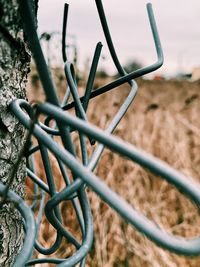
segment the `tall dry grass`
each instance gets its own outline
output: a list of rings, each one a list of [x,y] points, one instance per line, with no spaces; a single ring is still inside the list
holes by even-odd
[[[199,93],[200,83],[196,83],[172,81],[139,81],[139,92],[133,104],[114,133],[117,136],[167,162],[171,165],[199,182],[200,166],[200,122],[199,118],[200,110],[200,98]],[[156,177],[136,164],[105,149],[95,173],[101,177],[109,186],[123,197],[139,211],[154,221],[164,230],[170,233],[190,238],[200,235],[200,219],[198,210],[190,201],[173,187],[159,177]],[[92,250],[87,259],[87,267],[163,267],[200,267],[200,257],[189,257],[179,256],[159,248],[123,220],[94,193],[89,189],[87,189],[94,219],[94,241]],[[104,129],[128,93],[128,87],[124,86],[90,101],[88,119]],[[76,235],[80,237],[80,231],[77,226],[74,214],[69,204],[62,204],[61,209],[67,218],[66,223]],[[40,235],[40,241],[47,246],[55,240],[55,233],[44,218]],[[73,252],[73,248],[65,242],[56,256],[67,256]],[[56,179],[59,183],[60,189],[63,185],[55,160],[52,160]],[[65,85],[60,83],[60,92],[64,91]],[[38,169],[43,170],[40,164],[38,155]],[[39,175],[43,176],[42,170]]]

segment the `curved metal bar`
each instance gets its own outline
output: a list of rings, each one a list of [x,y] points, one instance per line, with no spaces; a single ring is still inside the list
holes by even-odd
[[[136,95],[137,91],[138,88],[136,83],[133,81],[131,82],[133,83],[131,89],[131,90],[129,94],[124,102],[115,116],[109,125],[107,129],[105,129],[105,133],[112,133],[117,126],[124,115],[133,101]],[[89,161],[88,167],[90,170],[94,170],[96,166],[105,147],[105,145],[103,144],[99,144],[95,149]]]
[[[74,99],[75,103],[75,108],[77,117],[79,117],[86,121],[87,121],[87,119],[85,111],[80,101],[78,93],[76,84],[75,83],[75,73],[74,68],[72,63],[68,62],[66,62],[64,67],[65,73],[71,93]],[[81,135],[83,134],[79,134],[80,140],[81,149],[83,161],[87,163],[87,153],[86,144],[84,136]],[[94,140],[90,140],[90,144],[94,144]]]
[[[30,148],[28,152],[27,150],[27,156],[29,156],[38,151],[39,151],[39,145],[37,145],[35,146]],[[29,105],[29,107],[30,107],[30,106]],[[26,111],[27,111],[27,110],[26,109]]]
[[[112,133],[128,109],[135,97],[137,92],[137,85],[133,80],[131,90],[126,99],[113,119],[109,125],[109,126],[105,131],[108,133]],[[103,151],[105,146],[103,144],[99,144],[94,151],[90,159],[88,167],[90,170],[94,170]],[[49,118],[50,120],[50,117]]]
[[[49,190],[51,196],[55,194],[56,194],[56,190],[52,172],[50,166],[50,164],[47,150],[45,146],[44,147],[40,141],[39,143],[42,159],[43,159],[46,176],[47,182],[48,182]],[[53,253],[57,250],[60,245],[62,241],[62,237],[57,231],[57,236],[55,241],[53,245],[49,248],[45,248],[41,246],[38,242],[36,242],[35,247],[39,252],[45,255],[48,255]],[[55,213],[56,211],[56,215],[61,221],[61,217],[58,208],[56,208]]]
[[[27,34],[27,38],[32,52],[36,63],[41,80],[47,99],[49,102],[57,106],[59,106],[59,102],[57,97],[53,83],[50,76],[42,51],[38,38],[35,25],[34,16],[32,12],[30,1],[22,0],[19,1],[20,5],[20,9],[24,26],[25,33]],[[58,128],[60,132],[60,135],[64,146],[75,158],[75,153],[73,145],[68,127],[63,127],[63,125],[62,124],[58,124]],[[75,180],[76,178],[73,172],[73,176]],[[80,198],[80,202],[85,200],[81,199]]]
[[[30,206],[33,211],[34,211],[35,207],[36,208],[38,201],[38,200],[37,196],[39,191],[37,183],[34,183],[34,198],[32,204]],[[30,169],[35,170],[34,157],[32,154],[29,158],[28,160],[27,158],[26,165],[29,166]]]
[[[103,7],[102,2],[101,0],[97,1],[96,2],[96,3],[100,19],[106,40],[111,56],[116,67],[116,68],[121,76],[125,76],[127,74],[121,65],[117,55],[115,49],[110,33]],[[135,97],[138,89],[137,85],[135,81],[131,80],[129,83],[131,87],[130,93],[128,95],[126,99],[115,116],[112,120],[108,127],[105,131],[109,133],[112,133],[119,123],[121,119],[124,115],[128,109]],[[89,163],[88,167],[90,170],[94,170],[102,153],[104,149],[104,145],[103,144],[99,144],[93,153],[90,160],[90,165]]]
[[[60,131],[55,129],[56,128],[52,128],[48,126],[47,125],[40,122],[41,123],[39,123],[41,128],[46,132],[51,135],[56,136],[60,136]]]
[[[190,240],[171,235],[163,231],[151,221],[137,211],[129,204],[112,190],[94,174],[90,172],[87,168],[83,166],[67,151],[62,149],[37,126],[34,127],[34,135],[40,140],[58,157],[79,177],[85,182],[106,202],[114,209],[125,219],[158,245],[176,253],[187,255],[198,255],[200,252],[200,238],[195,238]],[[42,113],[52,116],[57,120],[65,124],[78,129],[78,130],[102,143],[107,147],[148,169],[153,173],[162,177],[170,183],[174,185],[193,200],[198,205],[200,205],[200,189],[198,185],[185,176],[162,161],[131,145],[126,143],[94,126],[68,114],[64,114],[64,112],[58,108],[50,104],[42,104],[39,108]],[[25,101],[21,101],[17,100],[11,103],[10,108],[18,118],[23,125],[28,128],[30,127],[30,121],[20,108],[20,103]]]
[[[118,71],[122,76],[126,75],[126,73],[120,63],[116,53],[115,50],[109,30],[107,23],[106,18],[101,0],[100,1],[96,1],[96,3],[99,15],[103,29],[104,33],[108,46],[111,55],[114,63]],[[131,85],[134,87],[130,90],[134,91],[128,95],[127,99],[124,103],[120,109],[120,110],[110,125],[108,131],[109,132],[111,133],[115,128],[127,110],[129,106],[133,100],[136,94],[137,88],[136,89],[137,86],[135,82],[133,86],[133,81],[129,81],[130,85]],[[90,73],[94,81],[94,78],[100,53],[101,49],[101,43],[98,43],[96,48],[94,57],[91,69],[91,73]],[[96,165],[100,156],[103,151],[103,145],[101,145],[95,149],[94,155],[92,158],[93,164],[92,162],[93,167],[94,165],[93,170]],[[88,87],[92,87],[90,84],[90,76],[86,87],[86,92],[84,96],[83,102],[83,106],[86,111],[86,109],[87,105],[85,105],[86,93],[87,95],[87,102],[89,101],[89,97],[91,93],[91,88],[88,94],[87,91],[89,90]]]
[[[53,264],[58,264],[63,262],[64,260],[65,262],[65,259],[51,258],[42,258],[40,259],[32,259],[27,262],[26,262],[25,266],[30,266],[38,264],[48,263]]]
[[[63,235],[73,244],[77,247],[78,246],[79,248],[79,244],[77,241],[66,229],[62,228],[62,232],[59,227],[58,229],[57,227],[57,235],[55,243],[49,248],[45,248],[40,245],[38,241],[36,242],[35,247],[39,252],[45,255],[49,255],[55,252],[58,248],[59,247],[62,240],[62,238],[61,231],[62,233],[63,231]],[[57,194],[54,183],[53,184],[54,179],[52,178],[51,169],[48,160],[47,152],[44,146],[41,146],[41,151],[42,157],[44,161],[44,166],[46,170],[46,173],[49,186],[49,192],[51,196],[53,196]],[[55,208],[55,211],[54,211],[56,215],[55,218],[58,218],[58,221],[61,222],[61,216],[60,216],[58,208]]]
[[[57,194],[55,184],[53,177],[53,173],[52,172],[48,155],[48,152],[45,146],[39,141],[39,143],[42,159],[43,159],[46,176],[48,183],[51,197],[52,197]],[[57,250],[61,243],[62,239],[61,231],[60,228],[57,228],[57,236],[56,240],[54,244],[51,248],[45,249],[40,246],[37,246],[38,251],[39,251],[44,254],[47,255],[54,253]],[[62,234],[69,240],[70,243],[77,247],[78,243],[79,244],[77,240],[65,229],[64,230]],[[61,225],[61,216],[58,207],[55,207],[53,214],[60,222]],[[39,250],[42,249],[41,251]]]
[[[63,260],[59,259],[43,259],[42,263],[51,263],[49,262],[55,263],[59,263],[63,261],[63,265],[60,266],[73,266],[79,262],[86,256],[90,249],[92,244],[93,236],[92,218],[91,213],[89,208],[88,210],[89,204],[88,206],[87,198],[84,196],[81,197],[86,200],[81,202],[82,208],[83,212],[84,211],[83,215],[85,220],[86,234],[87,235],[84,239],[82,244],[78,246],[78,250],[73,256],[68,258],[68,259]],[[50,222],[54,225],[54,221],[51,221],[53,212],[54,208],[55,210],[55,205],[54,203],[57,199],[59,197],[60,193],[58,194],[53,196],[53,197],[48,203],[45,208],[45,212],[47,217]],[[77,179],[73,184],[66,188],[65,191],[67,191],[68,195],[70,195],[74,192],[77,191],[80,186],[80,183]],[[40,260],[32,260],[26,265],[30,265],[34,263],[41,263]],[[63,228],[62,224],[57,220],[61,233]],[[82,190],[81,194],[85,194]],[[63,232],[64,236],[65,232]],[[52,206],[53,203],[53,208]]]
[[[34,211],[37,205],[38,201],[38,197],[37,197],[39,193],[38,186],[35,182],[34,185],[34,196],[32,204],[31,203],[30,207],[32,210],[33,211]]]
[[[74,65],[69,62],[66,62],[64,67],[65,73],[69,86],[70,90],[76,104],[75,107],[76,116],[82,118],[83,120],[87,120],[85,111],[79,99],[79,97],[77,87],[75,80],[75,71],[73,66]],[[88,160],[87,148],[86,143],[85,136],[84,138],[83,134],[79,133],[79,137],[81,149],[82,159],[84,165],[87,164]]]
[[[116,52],[114,47],[112,39],[110,33],[106,18],[102,2],[101,0],[95,0],[95,1],[97,8],[99,16],[103,30],[110,53],[114,63],[117,69],[119,74],[121,74],[121,76],[123,76],[127,74],[124,70],[120,63]]]
[[[67,22],[68,12],[69,6],[66,2],[64,5],[63,23],[62,34],[62,57],[64,62],[66,62],[67,61],[66,50],[65,51],[66,47],[66,34]]]
[[[35,23],[35,18],[32,10],[31,3],[30,1],[23,0],[19,0],[19,3],[22,21],[24,26],[24,30],[27,35],[27,38],[37,67],[38,71],[47,99],[47,101],[59,107],[59,103],[55,88],[53,83],[49,74],[49,72],[39,41],[36,30]],[[68,149],[74,156],[76,154],[75,153],[68,127],[64,129],[62,125],[58,125],[58,127],[61,133],[62,140],[64,147]]]
[[[72,204],[75,210],[78,221],[81,228],[81,232],[84,233],[84,222],[82,216],[82,212],[79,205],[78,200],[77,201],[78,196],[77,192],[75,192],[71,195],[69,195],[68,199],[65,200],[72,200]],[[64,180],[66,186],[70,186],[71,183],[66,171],[65,168],[66,167],[59,158],[56,158],[57,161],[59,165],[60,170]]]
[[[45,195],[43,190],[41,190],[41,198],[38,214],[36,220],[36,225],[37,231],[36,231],[38,235],[39,224],[40,225],[41,223],[43,214],[45,203]]]
[[[66,62],[64,67],[67,80],[68,80],[69,87],[71,91],[71,93],[76,103],[75,108],[76,116],[82,118],[83,120],[87,120],[85,111],[79,99],[77,88],[75,81],[75,72],[72,64],[68,62]],[[89,244],[90,240],[90,236],[86,233],[88,233],[88,229],[84,227],[84,220],[81,220],[81,218],[78,207],[76,201],[73,201],[73,205],[75,208],[76,213],[77,217],[78,218],[82,233],[83,236],[86,235],[86,239],[84,240],[85,244]],[[85,137],[83,134],[79,132],[79,137],[81,149],[82,159],[83,165],[87,165],[88,163],[88,157],[86,141]],[[77,193],[81,205],[87,201],[86,196],[86,195],[82,193],[84,189],[80,187],[80,188]],[[80,248],[80,251],[79,250],[78,255],[83,255],[81,251],[84,251],[84,248]],[[83,214],[89,215],[89,213],[83,210],[82,211]],[[56,218],[53,213],[52,220],[56,220]],[[91,144],[93,144],[93,140],[89,139]],[[90,218],[85,218],[86,223]],[[82,208],[85,208],[84,204]],[[77,256],[73,256],[77,258],[79,257]],[[89,207],[88,205],[87,210]],[[59,230],[61,227],[60,225]]]
[[[27,173],[27,174],[34,182],[36,184],[43,190],[47,193],[50,194],[49,189],[49,187],[45,184],[47,183],[45,183],[34,173],[28,168],[26,169]]]
[[[32,179],[35,184],[36,184],[44,191],[48,194],[50,194],[48,186],[34,173],[28,168],[25,170],[27,171],[27,175]],[[73,200],[73,199],[78,197],[76,193],[73,193],[73,194],[69,196],[66,200]],[[67,184],[69,185],[72,183]],[[81,182],[81,184],[80,187],[82,184]],[[31,207],[33,210],[32,206]]]
[[[79,96],[77,92],[77,87],[75,83],[75,71],[72,63],[71,63],[67,61],[65,64],[64,68],[66,77],[67,79],[70,90],[75,102],[75,107],[77,108],[77,112],[79,113],[80,118],[81,118],[86,121],[87,121],[87,119],[85,111],[80,101]]]
[[[116,67],[121,75],[126,75],[126,73],[121,66],[116,53],[114,47],[110,34],[105,15],[102,3],[101,1],[96,1],[96,3],[100,18],[104,32],[105,37],[110,51],[111,55]],[[147,8],[150,22],[156,48],[158,60],[156,63],[151,66],[138,70],[138,72],[148,71],[146,73],[146,74],[151,72],[155,70],[156,64],[158,68],[159,67],[163,64],[163,55],[158,33],[153,13],[151,4],[147,4]],[[62,109],[66,109],[66,105],[65,107]],[[83,98],[83,103],[84,101],[84,96]],[[95,92],[99,90],[99,89],[95,91]],[[154,66],[153,67],[153,68],[150,67]]]
[[[79,250],[74,253],[73,257],[71,257],[67,259],[62,263],[57,266],[64,267],[69,267],[74,266],[85,258],[90,250],[92,245],[93,237],[93,221],[90,208],[89,205],[86,195],[85,191],[83,190],[80,191],[80,196],[83,201],[80,202],[82,211],[83,211],[83,215],[85,223],[85,232],[83,241]]]
[[[66,32],[67,24],[68,12],[69,6],[66,2],[64,5],[64,8],[63,20],[62,37],[62,54],[63,62],[65,63],[67,61],[66,48]],[[67,104],[68,101],[70,96],[70,89],[68,86],[62,102],[62,106],[66,104]]]
[[[64,189],[58,194],[54,195],[52,199],[54,199],[53,202],[56,202],[58,198],[59,199],[60,199],[60,195],[63,195],[63,192],[67,191],[67,193],[64,193],[66,197],[67,198],[61,200],[65,200],[68,199],[69,196],[73,194],[79,190],[82,185],[82,181],[80,179],[76,179],[72,184],[65,189]],[[46,216],[51,224],[52,224],[54,228],[55,228],[62,233],[62,235],[68,238],[66,235],[65,229],[61,223],[56,217],[54,213],[54,212],[50,211],[52,210],[46,206],[45,207],[45,212]],[[75,240],[74,242],[76,247],[79,248],[80,248],[80,243]],[[51,199],[50,201],[51,204]],[[54,207],[55,209],[55,206]]]
[[[60,131],[54,128],[55,127],[46,126],[49,124],[50,120],[51,119],[47,117],[45,120],[45,124],[40,122],[39,121],[40,126],[44,131],[53,136],[60,136]],[[70,130],[69,128],[70,132],[70,133],[74,131],[75,131],[75,130],[71,128]]]
[[[114,63],[119,73],[120,73],[123,77],[126,73],[120,63],[116,53],[115,50],[109,30],[106,20],[105,14],[103,8],[102,3],[101,1],[97,1],[96,5],[97,3],[98,10],[106,39],[110,53],[112,57]],[[113,132],[116,127],[132,102],[136,94],[137,90],[137,85],[134,81],[130,81],[131,88],[131,92],[129,94],[127,98],[122,105],[120,109],[110,124],[108,129],[106,131],[110,132],[109,133]],[[104,147],[101,143],[95,150],[90,161],[90,166],[93,171],[103,151]],[[99,45],[97,45],[93,62],[95,68],[96,70],[98,57],[97,58],[95,54],[100,55],[100,49],[101,47],[99,42]],[[95,72],[91,73],[94,79]],[[84,95],[83,106],[84,108],[84,103],[85,97]],[[88,100],[86,101],[89,101],[89,95],[87,96]],[[90,69],[93,70],[93,68]],[[87,93],[87,88],[86,91]]]
[[[53,176],[52,169],[51,169],[49,157],[47,149],[42,143],[42,141],[41,143],[39,139],[39,144],[41,155],[43,162],[44,167],[47,181],[49,187],[49,191],[51,196],[55,195],[57,193],[56,191],[56,187],[55,182],[53,178]]]
[[[56,230],[58,230],[58,234],[55,242],[52,246],[51,248],[46,248],[48,249],[41,247],[37,241],[36,245],[36,248],[42,253],[46,255],[53,253],[58,247],[61,241],[61,236],[59,232],[59,229]],[[49,174],[50,170],[50,167],[48,162],[45,162],[47,163],[43,165],[46,167],[47,174],[47,180],[49,177],[49,182],[51,186],[51,192],[49,188],[49,190],[51,193],[52,194],[54,190],[54,187],[53,177],[50,178],[51,177],[49,176],[53,176]],[[62,229],[65,237],[76,246],[79,244],[73,236],[69,232],[64,229]],[[32,112],[31,107],[27,102],[23,102],[22,104],[22,108],[25,109],[32,117]],[[48,159],[45,155],[44,157],[45,150],[44,152],[44,147],[42,146],[43,147],[43,151],[42,156],[43,156],[43,160],[48,161]],[[37,146],[32,149],[32,154],[33,152],[33,151],[37,151],[40,147],[41,150],[41,145]],[[60,215],[59,215],[56,210],[56,215],[53,219],[57,217],[61,220]],[[80,228],[83,229],[83,226]],[[36,178],[35,176],[34,178]],[[81,182],[82,184],[82,181]]]
[[[147,4],[147,9],[151,28],[153,36],[155,46],[157,55],[157,61],[153,64],[144,68],[137,70],[125,75],[125,76],[119,78],[106,85],[99,88],[94,91],[91,92],[90,99],[102,94],[115,88],[131,80],[142,76],[148,73],[152,72],[156,70],[162,66],[164,61],[162,48],[157,28],[156,23],[153,12],[152,6],[151,4]],[[73,107],[74,107],[75,104],[76,103],[72,102],[63,107],[63,110],[67,110]],[[83,97],[81,97],[80,99],[81,103],[83,101]]]
[[[98,42],[96,46],[96,47],[93,58],[88,79],[86,86],[85,95],[84,93],[83,101],[82,106],[83,104],[83,108],[86,112],[89,103],[91,92],[93,88],[94,81],[96,73],[99,60],[102,48],[102,43],[100,42]]]
[[[32,10],[31,3],[30,1],[23,0],[19,0],[21,16],[23,24],[24,24],[25,33],[27,34],[27,38],[34,58],[43,87],[48,101],[53,104],[59,106],[59,102],[56,94],[54,86],[50,77],[48,68],[40,45],[36,30],[35,23],[35,17]]]
[[[32,211],[31,210],[23,200],[14,192],[9,189],[8,191],[7,198],[8,203],[9,201],[13,203],[20,213],[24,219],[25,221],[25,229],[26,233],[23,246],[20,252],[16,258],[14,263],[13,266],[14,267],[24,266],[27,260],[29,260],[32,255],[32,253],[34,245],[36,228],[35,227],[35,223]],[[6,187],[6,186],[1,183],[0,184],[0,195],[3,195],[5,191]]]
[[[43,254],[44,255],[49,255],[55,252],[59,247],[62,240],[62,235],[61,237],[60,233],[57,233],[55,242],[53,244],[50,248],[44,248],[36,239],[34,247],[35,247],[35,248],[38,252]]]

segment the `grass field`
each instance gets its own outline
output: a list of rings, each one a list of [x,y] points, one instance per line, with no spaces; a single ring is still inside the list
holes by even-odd
[[[185,174],[200,182],[200,122],[199,118],[200,110],[200,82],[174,81],[152,81],[138,80],[139,90],[134,102],[113,134],[165,161]],[[170,233],[190,238],[200,235],[200,222],[199,211],[190,201],[173,187],[160,178],[154,176],[137,165],[117,155],[106,149],[95,172],[114,190],[122,196],[138,210],[154,221],[163,229]],[[114,211],[99,199],[89,188],[88,193],[94,219],[94,228],[95,232],[94,243],[91,253],[87,258],[87,267],[196,267],[200,266],[200,257],[191,257],[177,256],[158,247],[135,230],[118,216]],[[89,120],[100,127],[105,128],[109,121],[116,112],[128,93],[128,86],[124,86],[98,97],[90,102],[88,113]],[[40,236],[40,241],[47,246],[55,240],[55,233],[44,219]],[[77,235],[79,235],[72,209],[62,206],[62,211],[67,213],[68,219],[68,224]],[[33,87],[29,93],[29,99],[33,100],[33,96],[38,100],[42,99],[40,87]],[[64,242],[62,247],[58,253],[60,258],[69,255],[73,249]],[[58,83],[60,96],[65,88],[64,81]],[[58,172],[56,179],[60,183]],[[62,184],[58,184],[61,189]],[[56,165],[54,169],[56,174]]]

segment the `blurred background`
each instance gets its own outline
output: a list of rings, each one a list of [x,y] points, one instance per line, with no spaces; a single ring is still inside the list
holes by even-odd
[[[189,179],[200,182],[200,122],[199,118],[200,110],[200,29],[199,25],[200,0],[176,0],[172,1],[164,0],[152,0],[154,10],[165,58],[164,66],[156,72],[141,78],[137,79],[139,90],[135,100],[113,134],[165,161],[187,175]],[[191,238],[200,235],[200,226],[199,210],[184,196],[175,188],[164,181],[159,177],[154,176],[134,163],[130,162],[106,149],[95,172],[111,187],[137,209],[167,232],[180,236]],[[123,220],[91,190],[87,189],[94,219],[94,242],[91,252],[87,258],[87,267],[200,267],[200,257],[186,257],[170,253],[158,247],[135,230]],[[69,60],[74,63],[77,75],[79,95],[83,95],[96,43],[100,40],[104,45],[94,85],[94,89],[105,84],[114,79],[117,74],[109,54],[96,9],[95,2],[90,0],[78,1],[69,0],[69,13],[67,29],[66,48]],[[127,71],[151,64],[156,61],[156,55],[146,10],[146,2],[142,0],[103,0],[104,6],[114,43],[120,60]],[[61,100],[64,96],[67,86],[61,54],[61,35],[64,0],[39,0],[38,31],[44,52]],[[103,129],[107,126],[123,102],[130,90],[128,85],[124,85],[90,101],[87,115],[89,121]],[[37,100],[41,101],[44,94],[33,62],[28,87],[28,97],[30,101]],[[44,217],[39,235],[40,242],[47,247],[54,243],[56,234],[54,230]],[[62,204],[61,209],[66,216],[66,225],[77,237],[81,237],[72,206]],[[74,248],[65,241],[55,257],[68,257],[74,252]],[[57,164],[52,160],[57,187],[60,191],[64,186]],[[37,159],[37,172],[39,177],[46,179],[38,154]],[[78,144],[78,139],[75,135],[74,140]],[[38,259],[43,256],[37,253]],[[40,265],[44,267],[52,265]],[[32,190],[30,185],[28,191]]]
[[[192,74],[193,71],[200,66],[199,62],[200,60],[199,52],[200,42],[200,29],[198,24],[200,9],[200,2],[197,0],[177,0],[173,1],[161,0],[163,1],[152,0],[153,7],[165,55],[165,64],[155,75],[161,75],[168,78],[174,77],[186,74]],[[155,60],[155,51],[151,31],[149,25],[146,9],[146,1],[142,0],[128,0],[120,1],[111,0],[107,1],[103,1],[108,22],[115,46],[120,59],[124,66],[135,61],[143,65],[147,65]],[[115,69],[109,55],[98,17],[95,2],[90,0],[80,1],[75,1],[69,0],[69,13],[67,30],[68,34],[66,43],[71,44],[71,51],[76,47],[78,68],[82,71],[86,68],[92,57],[95,45],[98,41],[102,41],[104,46],[100,63],[100,67],[111,75],[115,74]],[[40,34],[45,32],[51,35],[49,42],[53,47],[59,44],[61,36],[59,34],[62,28],[62,21],[64,0],[55,1],[53,0],[43,0],[39,2],[39,11],[38,15],[39,21],[39,30]],[[51,51],[51,60],[53,65],[61,65],[61,60],[60,49],[55,49]]]

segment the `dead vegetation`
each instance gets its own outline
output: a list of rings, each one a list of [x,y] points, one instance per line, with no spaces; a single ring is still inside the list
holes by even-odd
[[[134,102],[114,133],[123,139],[165,161],[187,175],[200,182],[200,122],[199,118],[200,108],[199,82],[192,83],[184,81],[150,81],[138,80],[139,90]],[[154,176],[137,165],[111,152],[106,149],[95,172],[114,190],[122,196],[138,210],[154,221],[163,229],[174,234],[190,238],[200,235],[200,219],[198,210],[190,201],[173,187],[160,178]],[[100,200],[98,196],[89,189],[87,189],[94,219],[94,228],[95,234],[93,248],[87,259],[87,267],[124,267],[196,267],[200,266],[200,257],[189,257],[179,256],[168,252],[158,247],[135,230],[116,214],[113,210]],[[117,110],[128,92],[128,86],[124,86],[98,97],[90,102],[88,114],[89,120],[102,128],[106,127],[113,115]],[[40,232],[40,242],[48,246],[55,241],[55,233],[44,219],[42,226],[43,231]],[[81,235],[77,227],[72,209],[64,203],[61,207],[67,218],[66,223],[76,234]],[[65,242],[56,256],[65,257],[72,252],[72,248]],[[56,180],[62,182],[55,163],[54,169]],[[62,80],[59,91],[63,92],[65,86]],[[38,161],[38,170],[42,168]],[[36,90],[32,88],[32,93]],[[58,184],[61,189],[62,184]]]

